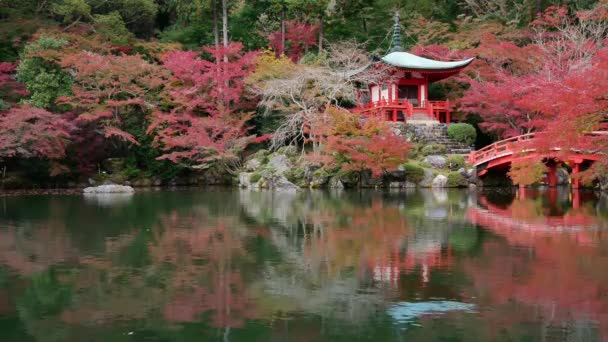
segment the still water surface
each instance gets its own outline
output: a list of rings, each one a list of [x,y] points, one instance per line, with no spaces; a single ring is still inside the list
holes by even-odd
[[[545,191],[471,193],[467,191],[355,192],[314,192],[280,193],[225,190],[147,192],[118,197],[36,196],[0,197],[0,341],[608,341],[608,200],[587,192]]]

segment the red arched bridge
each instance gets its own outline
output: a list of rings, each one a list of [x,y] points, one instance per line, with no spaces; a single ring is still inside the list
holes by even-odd
[[[526,149],[526,145],[532,146],[532,142],[536,138],[538,133],[531,133],[514,137],[499,141],[476,151],[471,152],[468,158],[468,162],[476,168],[478,176],[482,177],[492,170],[508,170],[513,160],[524,158],[534,160],[551,159],[553,162],[548,167],[547,182],[551,186],[557,186],[556,168],[562,163],[566,163],[572,168],[572,174],[578,174],[581,170],[581,165],[592,163],[600,159],[600,155],[592,153],[587,153],[577,150],[573,150],[566,152],[557,147],[550,149],[555,152],[560,151],[558,159],[545,152],[541,152],[531,147]],[[579,187],[579,180],[575,177],[571,183],[575,189]],[[605,134],[608,132],[594,132],[591,134]]]

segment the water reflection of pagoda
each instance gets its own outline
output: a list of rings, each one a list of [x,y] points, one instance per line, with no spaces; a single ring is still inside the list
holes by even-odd
[[[397,286],[402,275],[411,275],[418,272],[420,282],[423,286],[428,283],[433,269],[444,269],[451,265],[453,261],[453,254],[449,244],[444,247],[442,243],[430,243],[427,251],[419,251],[407,250],[404,252],[395,251],[390,258],[386,258],[379,260],[374,260],[369,262],[369,268],[373,270],[373,274],[374,280]]]

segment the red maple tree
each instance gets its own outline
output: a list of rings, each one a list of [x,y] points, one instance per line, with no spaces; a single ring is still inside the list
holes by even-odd
[[[169,53],[163,58],[164,66],[173,73],[173,81],[170,85],[169,91],[173,107],[169,113],[156,111],[154,119],[147,132],[155,135],[155,142],[165,153],[159,159],[168,159],[175,163],[189,163],[189,166],[205,168],[219,162],[227,167],[239,161],[238,155],[253,138],[247,135],[246,121],[251,117],[244,111],[249,104],[243,100],[244,86],[244,79],[252,69],[255,52],[242,53],[243,46],[239,43],[232,43],[226,47],[203,47],[204,52],[211,56],[210,60],[202,59],[199,53],[179,51]]]
[[[121,140],[134,144],[139,145],[134,136],[123,129],[126,116],[136,113],[148,113],[155,107],[151,94],[155,94],[163,87],[168,75],[159,66],[149,63],[141,55],[104,55],[86,52],[80,52],[63,58],[61,62],[62,67],[72,72],[74,77],[73,95],[61,98],[60,103],[70,105],[72,109],[77,115],[76,121],[82,126],[86,126],[107,138],[115,137]]]
[[[0,114],[0,159],[21,158],[39,158],[51,161],[51,175],[56,175],[67,170],[58,162],[66,156],[66,150],[71,136],[72,126],[69,121],[65,119],[60,115],[51,113],[45,110],[28,106],[14,107]]]
[[[293,20],[286,22],[285,35],[286,44],[285,49],[282,45],[282,35],[280,30],[270,33],[267,37],[271,48],[276,52],[277,56],[284,54],[294,61],[298,61],[308,50],[310,48],[317,45],[317,36],[319,29],[318,25],[309,24],[296,20]]]

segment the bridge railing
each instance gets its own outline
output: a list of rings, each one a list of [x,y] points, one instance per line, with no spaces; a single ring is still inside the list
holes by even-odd
[[[502,154],[513,153],[513,144],[534,139],[536,133],[530,133],[502,140],[487,146],[483,148],[476,151],[471,152],[469,156],[469,163],[473,165],[477,165],[482,163]]]

